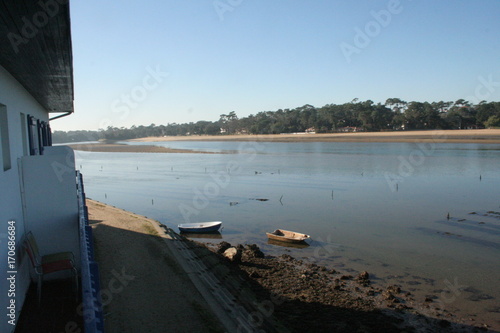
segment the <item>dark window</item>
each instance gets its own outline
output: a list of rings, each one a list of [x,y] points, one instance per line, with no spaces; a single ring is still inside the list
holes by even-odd
[[[42,155],[43,153],[44,147],[52,146],[52,136],[50,126],[47,122],[36,119],[32,116],[28,115],[27,119],[28,127],[28,135],[29,147],[30,155]]]
[[[10,143],[8,123],[8,117],[7,110],[5,106],[0,104],[0,149],[2,160],[3,167],[3,171],[7,171],[7,170],[11,169],[11,164]]]
[[[28,139],[27,126],[26,115],[23,113],[20,114],[21,134],[22,140],[23,156],[25,156],[29,154]]]
[[[49,124],[46,124],[47,132],[47,146],[52,146],[52,136],[51,129]]]
[[[35,118],[29,115],[27,117],[27,124],[29,149],[30,155],[37,155],[38,149],[37,145],[38,146],[34,141],[38,138],[34,135],[35,133],[36,123]]]
[[[43,132],[42,125],[41,121],[37,119],[36,122],[37,133],[38,139],[38,151],[40,155],[43,155],[43,146],[44,148],[43,139]]]

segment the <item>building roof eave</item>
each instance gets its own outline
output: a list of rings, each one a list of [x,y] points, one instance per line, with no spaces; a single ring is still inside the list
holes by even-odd
[[[38,2],[27,0],[0,0],[0,63],[38,102],[48,113],[57,112],[74,112],[73,63],[69,1]]]

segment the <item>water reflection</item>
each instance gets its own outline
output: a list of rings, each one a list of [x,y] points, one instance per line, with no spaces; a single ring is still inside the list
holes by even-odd
[[[220,232],[202,233],[192,233],[182,232],[179,234],[187,238],[191,239],[202,240],[200,239],[215,240],[219,240],[223,238],[222,234]]]
[[[270,239],[268,239],[267,244],[284,247],[288,248],[292,248],[301,249],[306,248],[310,246],[309,244],[305,242],[297,243],[292,243],[286,242]]]
[[[424,152],[417,143],[276,143],[262,142],[254,146],[247,142],[240,154],[149,154],[77,152],[77,163],[84,175],[87,195],[91,198],[153,218],[174,229],[181,223],[222,220],[226,228],[220,238],[200,237],[203,242],[218,243],[222,239],[231,243],[256,243],[266,253],[279,255],[287,250],[298,257],[306,257],[333,265],[343,265],[372,273],[387,282],[399,283],[390,276],[421,276],[435,279],[437,284],[458,279],[461,283],[500,297],[498,257],[500,218],[487,212],[498,210],[500,197],[500,145],[460,144],[436,144]],[[300,248],[281,247],[268,242],[264,232],[280,228],[308,233],[320,245]],[[209,149],[215,151],[238,150],[241,142],[169,142],[157,144],[186,149]],[[479,305],[457,297],[456,306],[476,309]],[[341,253],[343,262],[333,258]],[[395,183],[398,191],[392,190]]]

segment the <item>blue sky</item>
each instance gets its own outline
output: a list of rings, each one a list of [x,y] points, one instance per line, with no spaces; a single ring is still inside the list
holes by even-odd
[[[421,0],[370,0],[350,1],[328,0],[303,1],[295,0],[185,0],[103,1],[71,1],[75,91],[75,114],[50,123],[55,130],[97,129],[109,126],[126,127],[137,125],[180,123],[202,120],[218,121],[219,115],[235,111],[239,117],[309,104],[319,107],[330,103],[341,104],[356,98],[383,103],[387,98],[398,97],[408,101],[431,101],[464,99],[500,101],[500,1]]]

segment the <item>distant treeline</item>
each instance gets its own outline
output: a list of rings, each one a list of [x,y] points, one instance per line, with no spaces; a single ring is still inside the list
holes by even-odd
[[[129,128],[110,127],[96,131],[55,131],[52,136],[55,143],[86,141],[93,141],[101,139],[114,140],[121,140],[152,136],[209,135],[248,134],[273,134],[303,132],[328,133],[358,131],[373,131],[480,128],[500,127],[500,102],[487,102],[483,101],[476,105],[470,103],[462,99],[452,102],[406,102],[397,98],[390,98],[383,104],[374,102],[370,100],[362,101],[354,100],[348,103],[338,105],[330,104],[317,108],[311,105],[306,105],[292,109],[280,109],[276,111],[264,111],[240,119],[234,111],[221,115],[218,121],[202,121],[179,124],[175,123],[165,125],[133,126]]]

